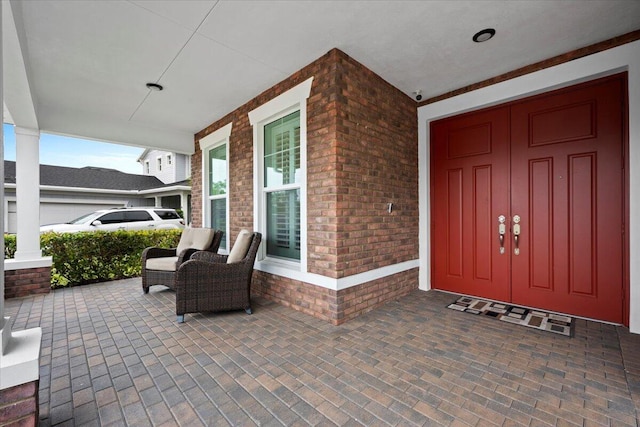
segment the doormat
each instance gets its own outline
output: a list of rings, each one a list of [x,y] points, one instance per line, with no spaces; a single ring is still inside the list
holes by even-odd
[[[448,308],[463,312],[479,315],[486,315],[510,323],[550,332],[566,336],[572,336],[572,329],[573,321],[572,317],[561,315],[500,303],[468,297],[461,297],[446,307]]]

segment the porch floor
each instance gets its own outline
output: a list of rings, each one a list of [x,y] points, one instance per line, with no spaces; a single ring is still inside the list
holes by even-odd
[[[436,291],[418,291],[337,327],[266,300],[254,299],[254,314],[250,316],[241,311],[221,314],[187,315],[185,324],[175,323],[175,294],[160,286],[153,287],[148,295],[142,294],[140,278],[52,291],[49,295],[6,300],[6,314],[12,317],[14,331],[39,326],[43,329],[40,389],[40,417],[42,426],[64,425],[209,426],[236,425],[412,425],[637,426],[640,409],[640,335],[630,335],[627,329],[578,319],[573,339],[447,309],[454,296]]]

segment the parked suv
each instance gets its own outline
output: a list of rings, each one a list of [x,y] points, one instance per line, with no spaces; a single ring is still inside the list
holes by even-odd
[[[86,215],[64,224],[57,224],[42,226],[40,228],[40,232],[45,232],[52,231],[57,232],[102,231],[131,230],[158,229],[178,229],[184,228],[184,221],[174,209],[156,208],[113,208],[115,209],[100,210]]]

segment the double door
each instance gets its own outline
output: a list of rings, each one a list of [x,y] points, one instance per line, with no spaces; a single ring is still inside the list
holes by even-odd
[[[618,323],[623,323],[624,233],[623,107],[625,75],[618,75],[513,103],[434,122],[431,126],[432,192],[432,283],[434,288]]]

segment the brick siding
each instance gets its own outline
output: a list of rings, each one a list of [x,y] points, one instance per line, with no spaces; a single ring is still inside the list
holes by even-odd
[[[336,326],[370,311],[388,302],[399,298],[418,288],[418,268],[379,279],[360,285],[337,291],[258,271],[255,272],[252,288],[252,293],[262,296],[270,300],[329,322]]]
[[[418,258],[418,160],[417,111],[415,101],[336,48],[320,58],[195,135],[196,150],[192,162],[192,205],[194,226],[202,226],[202,155],[197,141],[232,121],[234,123],[229,141],[229,214],[231,243],[242,228],[253,229],[253,131],[248,118],[249,112],[311,77],[314,78],[307,104],[307,263],[309,272],[337,279]],[[337,324],[418,287],[417,274],[399,274],[385,281],[401,291],[385,291],[378,281],[337,292],[265,273],[255,274],[253,289],[255,293]],[[353,304],[343,297],[373,287],[377,290],[365,292],[357,298],[366,300]],[[394,203],[394,210],[390,215],[387,210],[387,203]],[[398,280],[407,282],[399,286]]]
[[[6,389],[0,391],[0,426],[17,426],[26,427],[37,426],[39,417],[38,400],[38,390],[39,380],[23,384]]]
[[[12,298],[38,294],[50,293],[51,289],[51,267],[40,267],[39,268],[12,270],[7,270],[4,272],[5,276],[5,298]]]

